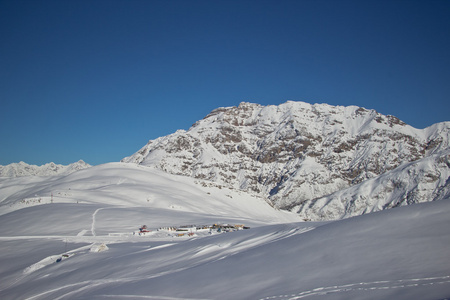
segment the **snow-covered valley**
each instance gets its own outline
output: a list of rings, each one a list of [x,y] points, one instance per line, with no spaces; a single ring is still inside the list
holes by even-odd
[[[81,170],[71,174],[46,177],[0,178],[1,213],[0,218],[0,295],[1,299],[413,299],[444,299],[450,297],[450,232],[450,199],[402,207],[338,221],[320,222],[304,222],[297,214],[274,209],[263,199],[238,190],[217,186],[207,181],[169,174],[152,168],[123,163],[112,163]],[[192,224],[243,224],[251,229],[228,232],[189,230],[194,234],[180,236],[158,228]],[[143,223],[152,231],[146,235],[134,234]]]

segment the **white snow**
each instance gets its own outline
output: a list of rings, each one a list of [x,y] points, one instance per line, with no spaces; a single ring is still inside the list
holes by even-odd
[[[47,179],[31,177],[0,179],[0,299],[259,299],[444,299],[450,297],[450,203],[450,199],[408,206],[332,222],[300,222],[298,215],[273,209],[265,200],[242,192],[212,185],[207,182],[169,174],[150,168],[130,164],[112,163],[79,171],[66,176],[55,176]],[[251,229],[225,233],[202,231],[190,236],[177,237],[165,231],[157,231],[159,227],[201,224],[244,224]],[[142,236],[131,234],[144,223],[153,233]],[[21,201],[39,197],[40,201]]]
[[[69,174],[75,171],[91,167],[92,166],[81,160],[80,161],[67,165],[62,165],[53,163],[53,162],[45,164],[41,166],[34,165],[30,165],[24,162],[14,163],[4,166],[0,166],[0,177],[11,177],[34,176],[50,176],[58,174]]]
[[[369,179],[361,183],[328,195],[309,201],[305,201],[294,209],[307,218],[312,220],[335,219],[339,219],[359,215],[366,213],[378,211],[389,208],[434,200],[440,200],[450,197],[450,188],[449,184],[450,172],[450,149],[446,149],[424,158],[413,162],[403,164],[397,168],[383,174],[377,177]]]
[[[275,207],[289,210],[307,202],[302,211],[315,219],[334,216],[320,214],[316,208],[309,210],[309,203],[383,174],[408,163],[423,159],[449,150],[450,122],[439,123],[424,129],[413,128],[395,117],[381,114],[375,111],[353,106],[336,106],[289,101],[282,104],[265,106],[245,102],[236,107],[218,108],[203,119],[198,121],[188,131],[178,131],[170,135],[153,140],[134,154],[121,160],[124,162],[154,167],[169,173],[210,180],[219,185],[231,187],[269,199]],[[439,174],[448,173],[449,165],[445,164],[430,177],[445,181],[448,177]],[[417,194],[414,201],[432,201],[436,199],[432,193],[422,192]],[[353,210],[338,214],[350,216],[356,211],[363,212],[366,207],[362,206]],[[344,203],[342,207],[347,208],[352,203]],[[431,182],[427,190],[433,190]]]

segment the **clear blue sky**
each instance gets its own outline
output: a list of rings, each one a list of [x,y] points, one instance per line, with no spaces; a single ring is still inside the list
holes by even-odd
[[[93,165],[119,160],[134,153],[152,139],[185,129],[217,107],[235,106],[243,101],[275,105],[291,100],[338,105],[355,105],[396,116],[414,127],[421,128],[450,119],[450,0],[359,1],[321,0],[272,1],[256,0],[204,1],[72,0],[40,1],[0,0],[0,165],[21,161],[40,165],[51,161],[66,164],[82,159]]]

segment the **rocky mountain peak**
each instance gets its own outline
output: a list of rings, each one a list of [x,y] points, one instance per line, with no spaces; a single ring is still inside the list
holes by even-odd
[[[385,116],[375,111],[355,106],[336,106],[289,101],[278,106],[272,105],[266,106],[244,102],[237,107],[228,107],[215,109],[203,119],[197,122],[187,131],[178,131],[171,135],[153,140],[133,155],[122,160],[127,162],[156,167],[170,173],[183,175],[205,180],[218,185],[224,185],[254,193],[265,198],[278,208],[289,209],[297,206],[301,203],[322,197],[378,176],[396,168],[403,164],[421,159],[448,147],[450,123],[437,124],[422,130],[411,127],[394,116]]]

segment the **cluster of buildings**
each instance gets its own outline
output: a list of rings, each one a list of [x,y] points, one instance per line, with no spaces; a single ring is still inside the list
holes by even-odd
[[[201,231],[206,232],[204,231],[209,231],[210,235],[214,232],[218,232],[218,233],[235,231],[239,230],[250,229],[250,227],[245,226],[241,224],[237,224],[233,225],[229,224],[215,224],[211,225],[184,225],[176,227],[174,226],[161,227],[157,229],[158,232],[162,231],[166,231],[173,232],[179,237],[187,235],[192,237],[196,232]],[[142,225],[139,229],[138,235],[145,235],[150,232],[151,232],[146,225]]]

